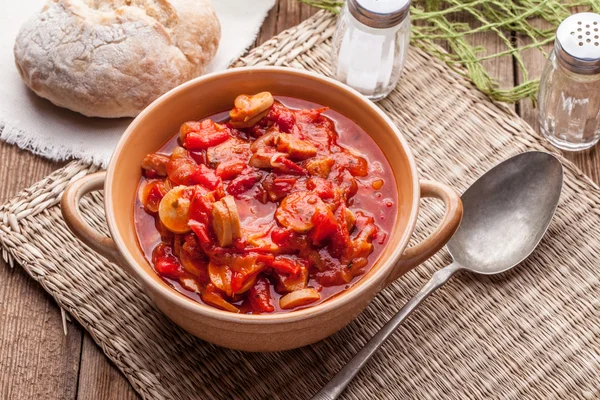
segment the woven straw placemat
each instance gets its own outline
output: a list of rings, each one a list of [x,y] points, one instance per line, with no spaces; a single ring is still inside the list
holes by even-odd
[[[565,160],[565,184],[557,214],[538,250],[517,269],[498,277],[484,278],[461,274],[424,303],[386,344],[346,390],[344,398],[355,399],[494,398],[501,399],[600,398],[600,266],[600,190]],[[259,354],[230,351],[198,340],[171,323],[153,305],[133,279],[79,242],[63,223],[58,204],[61,193],[67,183],[95,169],[75,161],[25,191],[0,208],[0,240],[3,256],[11,265],[16,261],[55,298],[59,305],[78,320],[143,397],[186,399],[306,399],[329,380],[416,291],[434,272],[449,262],[448,255],[442,252],[382,292],[356,321],[326,340],[294,351]],[[380,106],[394,120],[411,145],[423,177],[440,180],[462,190],[493,165],[513,155],[532,149],[546,149],[531,128],[508,108],[493,103],[464,79],[435,59],[413,47],[400,85]],[[236,65],[281,65],[307,69],[327,74],[331,50],[328,39],[333,30],[334,18],[323,12],[259,47]],[[95,193],[82,201],[83,211],[92,225],[106,232],[101,194]],[[435,226],[441,207],[432,202],[422,209],[416,238],[421,238]]]

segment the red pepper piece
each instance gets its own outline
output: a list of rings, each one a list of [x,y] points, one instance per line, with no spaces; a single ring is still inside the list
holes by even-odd
[[[184,243],[182,246],[182,251],[186,252],[189,256],[189,257],[193,259],[198,258],[204,255],[204,253],[199,245],[198,240],[196,235],[192,233],[189,233],[184,236]]]
[[[259,172],[252,173],[241,175],[232,180],[227,188],[227,192],[232,195],[236,196],[241,194],[253,187],[257,183],[262,179],[262,174]]]
[[[143,174],[146,178],[151,179],[158,178],[159,176],[157,172],[153,170],[149,170],[143,169]]]
[[[168,163],[166,168],[169,179],[176,185],[192,185],[192,178],[196,170],[197,164],[192,160],[188,158],[180,158],[172,160]]]
[[[320,122],[324,117],[321,115],[325,112],[329,110],[329,107],[321,107],[323,108],[311,109],[304,109],[296,111],[296,117],[300,116],[302,120],[311,123],[316,123]]]
[[[346,206],[343,202],[336,211],[337,226],[335,231],[332,233],[331,238],[332,247],[330,248],[336,253],[342,254],[351,244],[348,228],[345,216],[346,212]]]
[[[155,269],[159,275],[173,279],[177,279],[183,275],[185,271],[179,262],[177,258],[173,255],[173,251],[172,247],[164,243],[161,243],[153,250],[152,259]]]
[[[258,254],[256,260],[257,263],[262,263],[266,265],[268,265],[274,261],[274,256],[271,254]]]
[[[242,173],[247,166],[247,164],[242,161],[238,161],[234,160],[234,161],[223,162],[218,165],[215,171],[216,175],[223,179],[229,180],[234,178]]]
[[[284,156],[278,156],[275,160],[276,163],[279,164],[276,169],[286,173],[302,175],[307,175],[308,171],[294,162],[290,160]]]
[[[142,200],[146,211],[153,212],[157,212],[161,201],[165,194],[162,183],[156,182],[148,184],[152,185],[149,190],[147,196]]]
[[[286,113],[280,115],[276,122],[281,132],[291,133],[293,128],[295,124],[295,118],[293,114],[291,113]]]
[[[301,265],[293,260],[287,258],[281,257],[276,257],[275,260],[270,263],[269,266],[276,270],[280,272],[286,273],[294,275],[298,274],[300,271]]]
[[[350,283],[353,278],[353,276],[347,266],[339,264],[334,264],[325,270],[316,272],[315,277],[318,283],[323,286],[327,287],[344,285]]]
[[[297,182],[297,178],[275,178],[273,182],[274,186],[275,189],[283,192],[287,192],[292,189],[296,182]]]
[[[200,121],[189,121],[185,122],[181,125],[179,133],[180,133],[180,138],[183,140],[188,133],[191,132],[197,132],[201,130],[202,129],[202,125]]]
[[[187,148],[191,150],[200,150],[215,146],[225,141],[229,138],[229,134],[225,131],[221,131],[210,134],[207,134],[199,132],[191,132],[187,134],[184,145]]]
[[[241,273],[237,272],[233,272],[232,276],[231,285],[231,289],[233,293],[235,293],[240,290],[243,286],[248,277],[246,274]]]
[[[174,262],[168,259],[160,259],[154,263],[155,268],[157,272],[161,275],[171,278],[175,279],[181,277],[183,273],[181,266],[176,262]]]
[[[296,121],[293,111],[282,105],[281,103],[275,102],[272,107],[270,112],[267,117],[267,119],[272,120],[278,127],[281,132],[291,133]]]
[[[189,154],[190,158],[194,160],[197,164],[205,164],[207,163],[206,156],[206,151],[190,151]]]
[[[290,193],[297,181],[297,178],[274,178],[272,186],[272,192],[276,195],[278,199],[284,197]]]
[[[190,150],[202,150],[219,144],[225,141],[229,138],[229,132],[227,128],[223,126],[217,126],[212,120],[205,120],[200,123],[199,131],[189,131],[185,136],[184,143],[184,147]]]
[[[206,225],[198,221],[193,220],[189,220],[188,225],[197,236],[198,238],[198,242],[205,252],[208,246],[209,248],[212,244]]]
[[[274,173],[270,173],[262,182],[262,186],[267,195],[269,200],[274,202],[283,198],[289,194],[293,188],[296,183],[298,179],[297,177],[285,176],[280,176]]]
[[[329,199],[334,198],[335,194],[333,183],[332,181],[323,178],[317,177],[312,177],[307,180],[306,187],[310,190],[314,191],[321,199]]]
[[[196,186],[191,200],[189,211],[189,219],[198,221],[208,226],[211,222],[212,204],[214,203],[215,199],[213,192],[209,192],[201,186]]]
[[[233,248],[238,251],[241,252],[245,250],[247,243],[245,239],[245,238],[242,237],[240,238],[233,239]]]
[[[282,246],[291,241],[296,235],[296,233],[290,229],[277,227],[272,230],[271,234],[271,238],[274,243],[279,246]]]
[[[310,235],[315,245],[316,245],[324,241],[332,235],[338,230],[338,224],[335,217],[331,211],[328,207],[318,208],[313,215],[311,222],[315,225]]]
[[[270,284],[268,280],[264,277],[259,277],[253,287],[249,291],[248,298],[253,309],[260,312],[273,312],[274,308],[272,302],[270,291]]]
[[[214,171],[203,164],[199,164],[195,170],[191,178],[191,180],[193,183],[202,185],[208,189],[213,190],[217,188],[222,182],[220,177],[216,176]]]

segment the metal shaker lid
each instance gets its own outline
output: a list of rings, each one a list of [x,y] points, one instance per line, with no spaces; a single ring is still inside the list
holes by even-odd
[[[347,0],[348,9],[353,17],[363,24],[373,28],[384,29],[393,27],[401,23],[408,15],[410,10],[411,0]]]
[[[558,60],[566,69],[578,74],[595,74],[600,73],[600,15],[593,13],[578,13],[566,18],[560,25],[557,31],[555,47]]]

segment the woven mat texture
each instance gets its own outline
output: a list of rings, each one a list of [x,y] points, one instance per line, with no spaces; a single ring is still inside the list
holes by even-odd
[[[557,214],[538,250],[519,267],[499,277],[484,278],[461,274],[424,303],[377,354],[342,395],[347,399],[589,399],[600,398],[600,190],[565,159],[565,184]],[[51,294],[60,306],[78,320],[143,398],[204,399],[307,399],[326,383],[413,294],[435,271],[450,262],[444,251],[380,293],[355,322],[326,340],[294,351],[258,354],[233,351],[207,344],[180,330],[155,308],[133,279],[82,244],[68,230],[61,217],[58,201],[67,183],[95,170],[75,161],[25,191],[0,208],[0,242],[3,256],[11,265],[18,263]],[[493,165],[513,155],[533,149],[553,151],[543,145],[531,128],[508,108],[496,104],[436,59],[413,47],[399,87],[379,105],[392,118],[409,141],[423,177],[442,181],[462,190]],[[283,65],[327,74],[334,17],[322,12],[250,52],[235,65]],[[442,212],[440,204],[424,201],[414,241],[424,237],[436,224]],[[106,232],[100,192],[83,199],[82,209],[91,224]]]

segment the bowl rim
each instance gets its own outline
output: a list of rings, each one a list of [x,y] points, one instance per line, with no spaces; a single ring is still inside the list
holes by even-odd
[[[104,201],[106,218],[110,234],[116,245],[123,259],[130,266],[129,270],[135,274],[134,278],[143,286],[145,293],[148,289],[154,294],[159,294],[169,302],[190,312],[220,321],[247,324],[278,324],[308,319],[340,308],[358,299],[370,290],[372,286],[379,284],[388,276],[405,249],[415,228],[419,210],[420,194],[418,169],[411,148],[394,123],[380,108],[357,91],[331,78],[309,71],[289,67],[253,66],[228,69],[207,74],[188,81],[170,90],[151,103],[132,121],[122,135],[110,159],[104,186]],[[151,111],[165,101],[177,95],[183,90],[210,80],[223,79],[229,76],[253,72],[293,75],[300,78],[317,80],[333,86],[376,112],[390,128],[404,149],[413,177],[413,199],[407,225],[387,263],[366,279],[361,278],[353,285],[352,290],[342,292],[327,300],[314,306],[291,312],[254,315],[233,313],[203,304],[187,297],[161,284],[142,269],[130,253],[120,233],[113,213],[112,190],[112,182],[117,170],[115,161],[123,151],[125,141],[131,133]],[[389,241],[386,247],[394,244]]]

